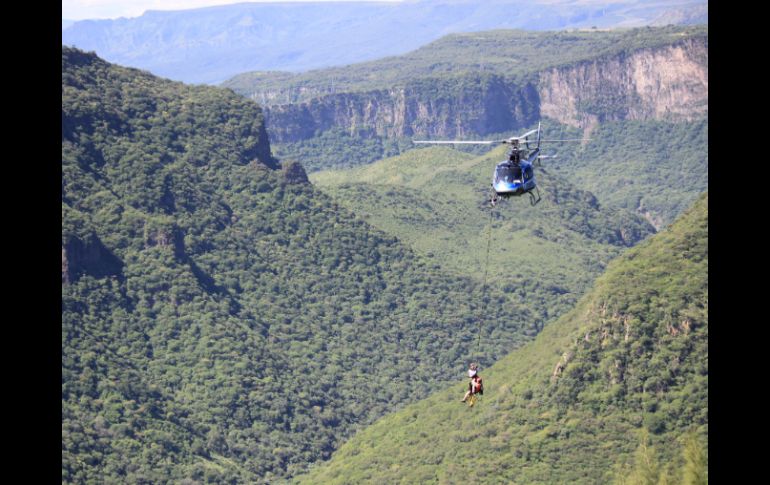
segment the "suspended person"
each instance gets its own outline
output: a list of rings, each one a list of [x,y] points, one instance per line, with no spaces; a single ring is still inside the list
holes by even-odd
[[[482,379],[480,375],[478,375],[478,365],[472,362],[469,367],[468,373],[470,380],[468,390],[461,401],[465,403],[469,396],[476,394],[483,395],[483,386]]]

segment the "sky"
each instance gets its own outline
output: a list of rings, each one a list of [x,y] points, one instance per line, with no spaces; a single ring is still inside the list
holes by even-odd
[[[72,20],[95,19],[110,19],[122,17],[137,17],[141,15],[147,10],[181,10],[228,4],[256,2],[265,2],[310,1],[314,2],[322,1],[404,1],[402,0],[62,0],[62,19]]]

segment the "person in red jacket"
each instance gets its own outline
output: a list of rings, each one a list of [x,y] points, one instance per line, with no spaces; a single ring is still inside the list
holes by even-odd
[[[483,386],[482,379],[480,375],[478,375],[478,367],[476,363],[471,363],[468,372],[470,379],[468,390],[463,398],[460,402],[466,402],[466,401],[470,395],[475,394],[483,395]]]

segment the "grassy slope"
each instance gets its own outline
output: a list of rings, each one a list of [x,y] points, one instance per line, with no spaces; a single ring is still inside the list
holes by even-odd
[[[677,439],[689,428],[708,433],[708,198],[706,194],[671,227],[619,257],[573,310],[543,330],[534,342],[510,354],[490,368],[482,370],[487,390],[482,402],[471,410],[458,402],[466,383],[458,384],[384,418],[349,440],[329,462],[301,478],[300,483],[461,483],[471,469],[475,480],[484,483],[608,483],[615,465],[626,460],[638,442],[639,428],[649,428],[664,463],[679,466]],[[557,363],[565,364],[561,373],[556,372]]]
[[[652,228],[628,212],[600,208],[592,195],[569,187],[562,179],[543,173],[538,173],[543,199],[540,204],[531,208],[527,196],[505,200],[497,209],[490,209],[487,202],[493,168],[506,154],[503,146],[479,157],[443,147],[432,147],[413,151],[357,169],[314,173],[310,179],[348,208],[374,225],[408,243],[419,252],[432,258],[444,268],[482,280],[487,269],[489,282],[515,295],[545,319],[567,310],[610,260],[625,247],[617,233],[635,234],[636,238],[629,237],[629,244],[652,232]],[[489,245],[489,263],[487,268],[487,249]]]

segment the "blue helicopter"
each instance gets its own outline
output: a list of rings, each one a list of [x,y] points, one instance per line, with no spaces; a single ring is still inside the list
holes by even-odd
[[[528,194],[530,198],[531,205],[536,205],[541,199],[537,186],[533,168],[535,162],[545,158],[556,158],[556,155],[540,155],[540,141],[558,142],[567,141],[582,141],[580,140],[541,140],[541,124],[538,122],[538,128],[521,135],[501,140],[481,141],[461,141],[457,140],[439,141],[431,141],[425,140],[413,141],[417,144],[484,144],[489,145],[501,143],[510,145],[508,159],[498,163],[494,171],[492,183],[493,193],[490,200],[490,205],[495,206],[500,199]],[[529,137],[536,134],[536,146],[531,149],[529,145]]]

